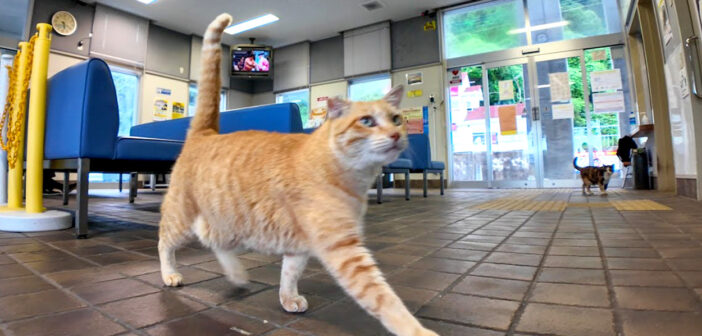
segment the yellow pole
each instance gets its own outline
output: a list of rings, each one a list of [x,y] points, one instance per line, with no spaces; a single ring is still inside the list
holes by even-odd
[[[21,209],[23,196],[22,191],[22,181],[24,169],[23,165],[24,159],[25,120],[20,120],[21,126],[18,131],[18,146],[16,159],[14,167],[9,170],[8,177],[8,203],[7,207],[10,209]],[[26,72],[30,70],[27,66],[30,58],[28,42],[19,42],[20,56],[16,65],[18,70],[15,85],[19,87],[14,91],[13,105],[13,110],[15,113],[15,118],[23,114],[20,109],[23,93],[23,79],[26,75]],[[8,125],[8,133],[10,126],[12,125]]]
[[[44,211],[42,202],[43,192],[43,168],[46,98],[48,62],[51,40],[52,25],[40,23],[36,25],[39,35],[35,42],[33,63],[30,87],[31,92],[29,104],[27,156],[26,207],[27,213],[40,213]]]

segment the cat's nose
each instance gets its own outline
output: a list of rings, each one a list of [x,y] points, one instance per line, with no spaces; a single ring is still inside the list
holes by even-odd
[[[398,132],[396,132],[392,134],[391,133],[390,138],[392,138],[396,143],[400,138],[400,133]]]

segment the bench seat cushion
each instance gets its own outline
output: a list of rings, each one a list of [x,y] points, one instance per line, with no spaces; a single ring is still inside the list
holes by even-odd
[[[408,159],[403,159],[401,158],[387,165],[388,168],[403,169],[411,169],[412,167],[412,161]]]
[[[431,160],[429,169],[442,170],[446,169],[445,168],[445,163],[440,161],[432,161]]]
[[[137,137],[119,137],[116,144],[115,151],[115,155],[113,159],[120,160],[140,160],[163,161],[175,161],[182,149],[184,141]]]

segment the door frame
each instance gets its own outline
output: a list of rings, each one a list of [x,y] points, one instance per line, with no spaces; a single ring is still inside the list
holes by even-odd
[[[565,50],[548,53],[540,53],[507,59],[463,65],[447,68],[444,74],[453,69],[472,66],[480,66],[482,71],[482,83],[485,111],[485,119],[486,139],[491,135],[490,121],[490,110],[488,69],[519,64],[526,65],[527,73],[524,81],[530,85],[523,90],[530,92],[525,99],[525,106],[531,110],[527,112],[532,126],[528,139],[530,146],[529,150],[534,152],[535,180],[494,181],[493,175],[492,152],[492,141],[486,141],[486,154],[487,176],[484,181],[455,181],[453,171],[453,144],[452,137],[449,131],[447,140],[449,168],[449,183],[450,187],[467,188],[565,188],[577,187],[581,184],[578,179],[567,179],[549,180],[545,179],[543,153],[545,149],[541,144],[543,136],[542,122],[542,109],[540,103],[537,68],[536,63],[538,62],[579,57],[581,70],[583,92],[589,92],[585,59],[585,50],[609,47],[626,47],[622,44],[593,46],[589,45],[581,49]],[[589,143],[593,134],[591,127],[592,112],[590,99],[584,99]],[[448,105],[447,129],[451,130],[450,105],[450,98],[446,100]],[[588,149],[588,158],[591,163],[594,158],[593,147]],[[612,178],[613,185],[621,184],[621,178]],[[450,97],[450,88],[447,84],[446,91],[446,97]]]

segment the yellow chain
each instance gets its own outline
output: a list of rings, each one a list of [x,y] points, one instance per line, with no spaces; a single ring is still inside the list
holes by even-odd
[[[26,69],[24,78],[18,78],[19,69],[19,59],[22,53],[18,51],[14,58],[12,68],[8,67],[10,80],[8,94],[2,117],[0,120],[0,131],[7,123],[6,143],[0,138],[0,147],[7,152],[8,167],[14,168],[17,158],[18,152],[24,148],[20,148],[20,136],[25,118],[27,93],[31,76],[34,46],[38,34],[35,34],[30,40],[26,49],[28,53]],[[14,103],[14,95],[17,89],[17,82],[21,82],[21,97],[19,102],[17,111],[13,111]]]

